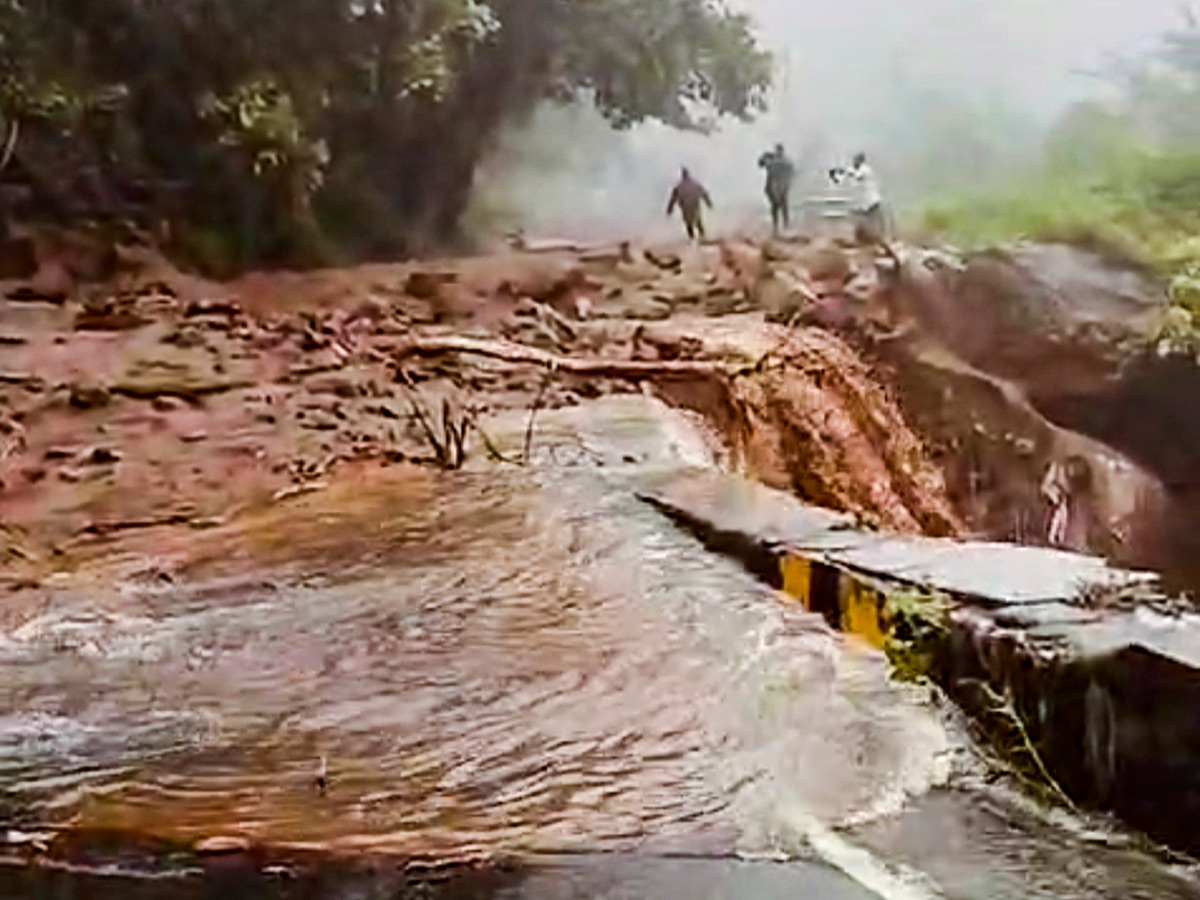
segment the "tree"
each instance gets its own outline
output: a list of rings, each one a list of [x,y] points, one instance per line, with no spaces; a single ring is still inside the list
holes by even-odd
[[[762,108],[770,73],[769,59],[755,42],[748,19],[715,0],[294,0],[0,0],[0,50],[22,48],[0,60],[2,84],[31,84],[30,95],[62,85],[121,90],[118,131],[136,138],[123,144],[122,163],[189,186],[189,213],[193,226],[258,235],[242,243],[242,256],[287,258],[296,249],[272,237],[318,226],[361,253],[393,253],[451,240],[469,196],[476,165],[504,125],[547,99],[590,98],[616,128],[654,117],[683,128],[710,128],[720,116],[748,116]],[[71,139],[106,141],[82,128]]]

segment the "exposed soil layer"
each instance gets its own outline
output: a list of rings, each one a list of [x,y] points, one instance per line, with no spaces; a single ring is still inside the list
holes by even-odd
[[[1150,358],[1139,349],[1165,298],[1161,286],[1144,274],[1070,247],[1022,247],[971,256],[959,266],[937,265],[934,257],[913,258],[894,288],[892,304],[911,320],[907,339],[886,348],[907,415],[936,447],[956,505],[971,526],[991,535],[1036,542],[1047,540],[1049,512],[1041,486],[1050,466],[1081,460],[1090,482],[1074,498],[1067,547],[1104,554],[1124,564],[1163,569],[1192,585],[1200,579],[1196,564],[1196,464],[1200,462],[1200,433],[1187,410],[1200,376],[1193,360]]]

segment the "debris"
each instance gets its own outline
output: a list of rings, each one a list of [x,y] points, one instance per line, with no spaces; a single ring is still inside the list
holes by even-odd
[[[314,777],[314,785],[316,789],[321,796],[325,795],[327,787],[327,762],[325,757],[321,755],[318,765],[316,773]]]
[[[328,486],[326,482],[320,481],[311,481],[300,484],[291,486],[277,490],[272,496],[272,501],[277,502],[325,489]]]
[[[86,451],[80,456],[80,464],[100,465],[116,463],[123,457],[120,452],[108,447],[97,447]]]
[[[646,259],[658,268],[668,271],[679,271],[682,267],[682,260],[680,256],[676,254],[664,252],[657,252],[647,248],[643,252]]]
[[[456,273],[450,272],[444,272],[438,273],[426,271],[415,271],[410,274],[405,283],[405,292],[416,299],[432,300],[438,298],[444,285],[454,283],[457,279]]]
[[[252,846],[251,842],[246,838],[238,836],[213,836],[196,841],[192,848],[197,855],[208,856],[223,855],[246,852],[250,850]]]
[[[106,407],[111,401],[111,392],[106,388],[101,386],[81,384],[72,384],[69,389],[70,393],[69,402],[72,407],[81,410],[90,410]]]
[[[227,317],[236,317],[241,315],[243,311],[237,302],[230,300],[214,300],[202,299],[190,303],[184,313],[184,318],[192,318],[202,316]]]
[[[117,298],[88,304],[76,314],[73,327],[78,331],[124,331],[138,329],[148,324],[150,320],[139,313],[132,304],[127,304]]]
[[[164,395],[152,397],[151,406],[154,411],[161,413],[168,413],[176,411],[185,407],[185,403],[177,397]]]

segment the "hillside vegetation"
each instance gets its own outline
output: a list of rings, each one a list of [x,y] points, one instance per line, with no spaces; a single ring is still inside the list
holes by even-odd
[[[1119,101],[1079,103],[1063,115],[1046,137],[1041,159],[1022,176],[1001,185],[939,196],[926,203],[911,226],[922,234],[970,248],[1022,240],[1064,242],[1092,249],[1114,260],[1147,267],[1168,282],[1171,302],[1152,338],[1162,352],[1200,352],[1200,110],[1200,26],[1190,18],[1183,27],[1164,36],[1158,51],[1147,58],[1122,64],[1109,73],[1121,88]]]

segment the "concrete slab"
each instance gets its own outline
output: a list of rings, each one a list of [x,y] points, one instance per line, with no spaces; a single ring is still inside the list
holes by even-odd
[[[1156,575],[1113,568],[1103,559],[1055,550],[989,542],[972,542],[879,533],[856,528],[853,517],[806,505],[786,494],[736,476],[708,469],[674,474],[646,487],[642,495],[670,514],[725,531],[740,532],[776,549],[798,553],[840,568],[853,569],[932,590],[938,590],[995,605],[1040,603],[1071,600],[1090,590],[1116,590],[1154,585]]]

